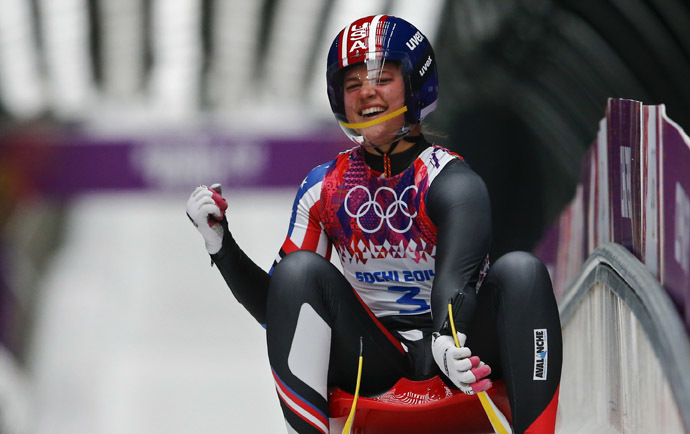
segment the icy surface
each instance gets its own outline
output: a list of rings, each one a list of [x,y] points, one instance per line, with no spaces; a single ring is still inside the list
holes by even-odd
[[[117,434],[255,432],[272,433],[285,430],[266,355],[264,331],[236,301],[215,268],[211,268],[202,239],[185,216],[186,195],[161,195],[138,193],[81,196],[71,208],[65,240],[45,279],[32,358],[37,434],[87,433]],[[228,191],[230,227],[240,245],[263,269],[268,270],[285,236],[295,190],[255,191]]]

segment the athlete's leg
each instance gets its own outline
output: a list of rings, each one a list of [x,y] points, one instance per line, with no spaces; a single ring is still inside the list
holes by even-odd
[[[277,266],[272,275],[267,305],[267,340],[269,357],[282,409],[289,429],[301,433],[328,432],[328,404],[327,387],[336,385],[353,394],[355,386],[361,337],[363,341],[364,362],[360,394],[365,396],[385,391],[408,372],[408,362],[402,346],[378,322],[358,298],[344,276],[331,264],[319,255],[304,250],[288,254]]]
[[[562,341],[559,314],[548,273],[542,262],[531,254],[523,252],[513,252],[503,256],[492,266],[488,276],[478,295],[478,306],[466,343],[471,350],[492,367],[492,378],[504,376],[511,406],[513,425],[516,433],[530,432],[546,433],[554,431],[562,360]]]

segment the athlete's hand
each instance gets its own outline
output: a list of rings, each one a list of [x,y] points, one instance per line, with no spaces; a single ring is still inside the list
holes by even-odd
[[[445,375],[461,390],[466,394],[471,395],[487,390],[492,387],[492,382],[486,377],[492,372],[489,366],[480,361],[479,357],[471,355],[470,349],[464,346],[466,340],[466,336],[459,332],[457,334],[460,347],[456,347],[453,337],[436,333],[432,337],[432,353],[435,361]]]
[[[221,195],[221,189],[219,184],[215,184],[210,187],[202,186],[197,187],[192,193],[187,203],[186,211],[189,218],[204,238],[206,248],[209,254],[215,254],[221,249],[224,231],[221,223],[225,214],[227,207],[227,202]]]

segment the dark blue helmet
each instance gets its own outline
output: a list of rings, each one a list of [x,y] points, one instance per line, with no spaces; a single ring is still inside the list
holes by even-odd
[[[357,143],[366,142],[348,121],[345,113],[343,80],[344,72],[348,67],[366,62],[368,69],[370,62],[399,61],[406,88],[405,95],[405,124],[398,137],[406,135],[411,126],[419,123],[436,108],[438,93],[438,76],[434,52],[428,39],[414,26],[401,18],[385,15],[376,15],[358,19],[339,32],[329,50],[327,62],[327,81],[328,95],[332,110],[344,131]]]

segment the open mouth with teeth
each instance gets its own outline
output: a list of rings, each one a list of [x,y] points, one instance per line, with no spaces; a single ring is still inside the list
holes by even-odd
[[[370,118],[375,116],[380,113],[384,112],[386,109],[382,107],[372,107],[362,110],[360,113],[361,116],[366,118]]]

